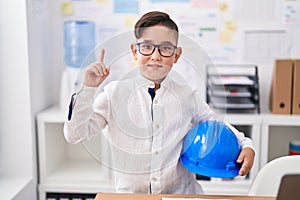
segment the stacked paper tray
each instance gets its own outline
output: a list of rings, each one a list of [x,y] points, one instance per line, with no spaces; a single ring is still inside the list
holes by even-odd
[[[257,66],[253,65],[219,65],[215,66],[207,66],[207,102],[212,108],[221,109],[233,112],[238,111],[247,111],[260,112],[259,105],[259,94]]]

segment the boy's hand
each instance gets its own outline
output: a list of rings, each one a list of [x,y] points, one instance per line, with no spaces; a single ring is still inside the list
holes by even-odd
[[[98,87],[108,76],[110,72],[110,68],[105,66],[104,63],[103,63],[105,50],[103,49],[102,48],[97,62],[92,64],[91,65],[87,67],[85,74],[84,83],[84,85],[91,87]]]
[[[239,155],[238,159],[235,161],[238,163],[242,163],[241,170],[240,168],[239,174],[240,176],[244,176],[245,175],[249,172],[252,167],[253,166],[255,153],[254,150],[248,147],[244,148],[243,148]]]

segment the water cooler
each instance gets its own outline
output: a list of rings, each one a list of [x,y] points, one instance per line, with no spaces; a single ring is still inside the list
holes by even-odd
[[[83,72],[82,68],[86,67],[87,61],[86,63],[87,56],[91,57],[92,53],[91,53],[95,46],[95,23],[88,21],[79,21],[73,20],[64,22],[64,57],[65,67],[62,73],[61,79],[60,98],[60,107],[63,111],[67,109],[70,101],[71,95],[74,93],[75,89],[82,80],[79,79],[80,73],[84,73]]]

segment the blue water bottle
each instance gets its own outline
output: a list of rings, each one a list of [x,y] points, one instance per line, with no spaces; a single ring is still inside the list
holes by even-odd
[[[95,46],[95,25],[93,22],[87,21],[79,21],[71,20],[73,21],[68,21],[64,22],[64,38],[65,60],[65,64],[68,66],[78,68],[82,65],[85,59],[93,49]]]

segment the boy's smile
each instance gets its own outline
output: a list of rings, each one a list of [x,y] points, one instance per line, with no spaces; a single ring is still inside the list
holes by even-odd
[[[148,64],[145,66],[147,66],[153,69],[159,68],[163,67],[163,65],[157,64]]]

